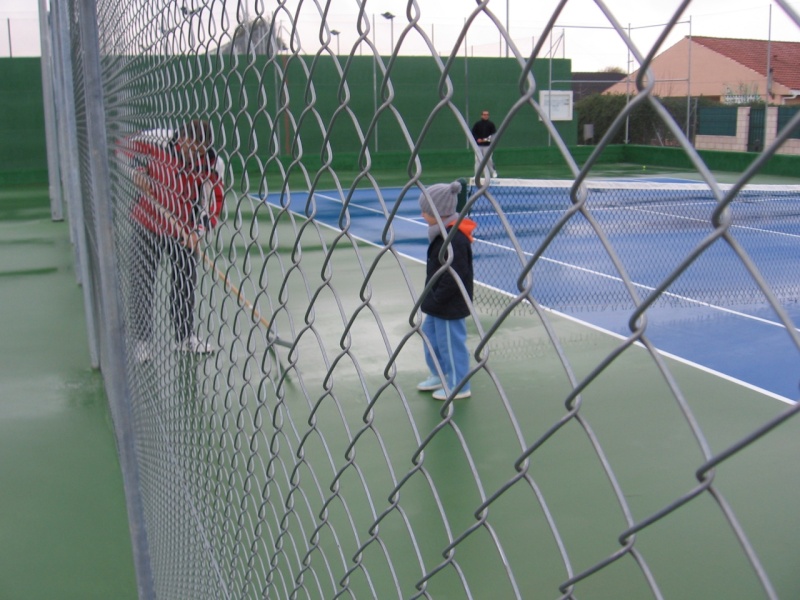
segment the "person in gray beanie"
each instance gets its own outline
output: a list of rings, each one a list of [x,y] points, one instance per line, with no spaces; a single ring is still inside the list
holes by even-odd
[[[473,260],[471,244],[476,223],[469,219],[462,219],[447,249],[442,252],[446,237],[458,219],[456,210],[458,194],[462,184],[457,181],[448,184],[435,184],[428,187],[420,196],[419,203],[423,218],[428,225],[428,240],[426,279],[421,308],[425,316],[421,330],[427,341],[424,345],[425,360],[431,375],[416,386],[419,391],[433,391],[433,399],[446,400],[451,393],[454,399],[471,397],[470,383],[466,378],[469,368],[470,357],[466,342],[467,336],[466,319],[469,315],[473,292]],[[443,253],[444,261],[439,258]]]

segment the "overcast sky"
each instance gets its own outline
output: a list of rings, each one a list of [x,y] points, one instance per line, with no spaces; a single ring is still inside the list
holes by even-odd
[[[780,40],[800,42],[800,28],[775,3],[768,0],[695,0],[688,7],[662,49],[670,46],[686,35]],[[545,53],[552,50],[555,57],[573,59],[573,71],[594,71],[610,67],[627,68],[628,49],[592,0],[569,0],[557,23],[553,36],[545,41]],[[504,29],[507,23],[511,38],[522,54],[528,54],[541,35],[558,0],[490,0],[488,6]],[[679,4],[677,0],[606,0],[606,4],[622,26],[630,31],[633,42],[646,54]],[[38,0],[0,0],[0,56],[27,56],[39,54],[38,25]],[[440,53],[449,55],[466,20],[477,5],[473,0],[416,0],[421,9],[421,26]],[[397,44],[407,23],[406,13],[408,2],[404,0],[367,0],[367,13],[374,26],[372,37],[381,53],[388,55],[393,38]],[[506,48],[496,25],[485,15],[480,15],[471,26],[466,39],[466,53],[471,56],[505,56]],[[356,18],[359,4],[358,0],[333,0],[328,13],[329,28],[340,31],[337,42],[341,54],[350,52],[357,38]],[[299,13],[298,24],[303,51],[314,52],[319,44],[319,14],[313,0],[305,0]],[[428,50],[418,34],[411,33],[403,42],[401,54],[427,54]],[[219,0],[194,0],[194,6],[214,6],[213,13],[218,15],[224,3]],[[283,12],[277,18],[286,40],[290,16]],[[229,14],[234,15],[236,0],[227,0]],[[278,3],[273,0],[260,3],[272,11]],[[800,14],[800,0],[791,0],[790,5]],[[294,10],[300,0],[288,0],[285,4]],[[392,21],[381,16],[385,12],[392,12],[396,17]],[[368,54],[368,48],[364,48],[356,53]],[[457,53],[464,55],[465,49],[462,45]],[[639,64],[631,63],[630,70],[636,69]]]

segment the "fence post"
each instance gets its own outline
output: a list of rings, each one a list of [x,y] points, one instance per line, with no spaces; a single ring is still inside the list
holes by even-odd
[[[91,364],[96,369],[100,367],[98,328],[98,320],[90,270],[88,247],[86,236],[86,225],[79,178],[80,167],[72,67],[70,56],[69,35],[70,30],[66,6],[58,1],[51,5],[50,26],[52,49],[51,67],[55,101],[63,203],[67,212],[76,268],[76,278],[83,291],[84,307]]]
[[[155,599],[155,594],[144,515],[131,411],[132,393],[127,380],[124,363],[125,351],[125,339],[114,249],[113,222],[107,136],[105,121],[96,5],[95,0],[78,0],[80,36],[83,55],[88,155],[91,177],[91,203],[93,208],[99,282],[99,300],[104,317],[104,326],[101,336],[101,365],[111,412],[114,423],[127,507],[139,596],[141,600]]]
[[[52,220],[57,221],[63,220],[63,210],[57,146],[57,133],[55,117],[53,82],[52,75],[52,54],[50,28],[48,24],[49,16],[45,0],[39,0],[39,14],[41,61],[41,70],[46,139],[46,154],[48,169],[49,192]]]

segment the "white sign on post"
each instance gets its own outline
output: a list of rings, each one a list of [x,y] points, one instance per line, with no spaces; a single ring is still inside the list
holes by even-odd
[[[553,121],[571,121],[573,118],[573,91],[567,91],[543,90],[539,92],[539,99],[540,105],[544,113]]]

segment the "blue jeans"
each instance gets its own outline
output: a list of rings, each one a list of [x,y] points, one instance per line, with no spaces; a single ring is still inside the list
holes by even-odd
[[[427,343],[424,344],[424,353],[426,363],[432,375],[438,375],[437,362],[444,376],[443,380],[449,391],[463,380],[469,370],[470,358],[466,343],[467,334],[466,319],[448,320],[426,315],[422,325],[421,330],[433,348],[433,356]],[[468,381],[461,390],[465,391],[471,389]]]

